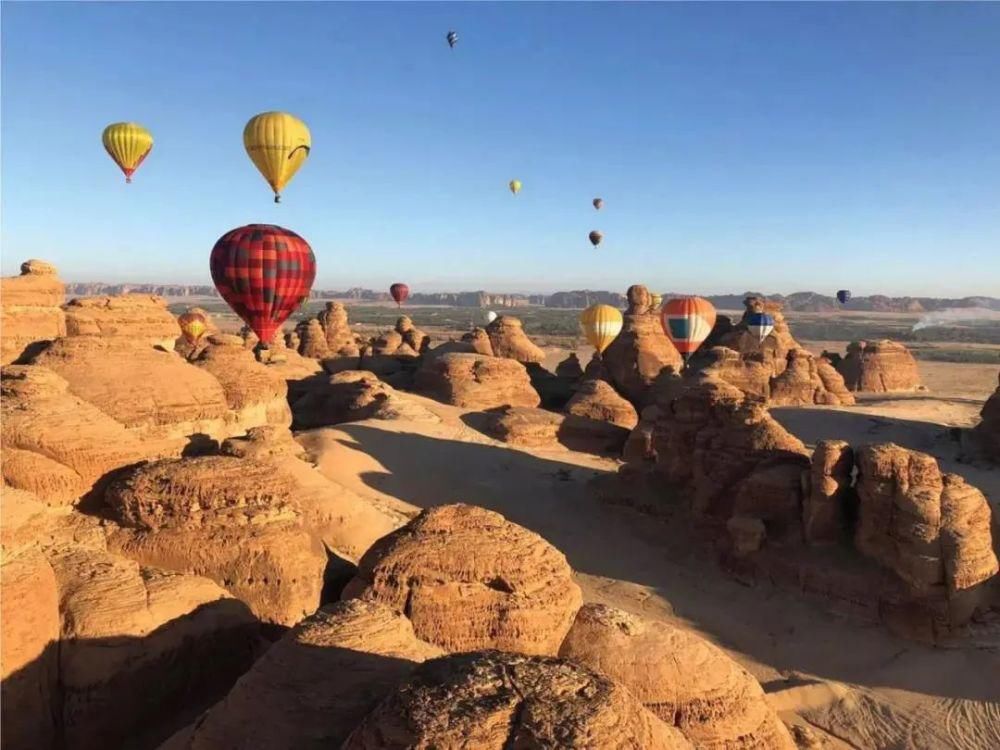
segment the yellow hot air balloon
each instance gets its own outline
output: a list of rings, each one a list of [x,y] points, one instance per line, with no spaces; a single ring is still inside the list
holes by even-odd
[[[583,311],[580,316],[580,323],[587,340],[597,351],[601,355],[622,330],[623,320],[622,313],[616,308],[606,304],[594,304]]]
[[[280,192],[296,173],[309,155],[311,147],[311,138],[309,130],[305,123],[290,114],[282,112],[265,112],[252,117],[245,127],[243,137],[246,150],[250,158],[274,191],[276,203],[280,202]]]
[[[184,338],[191,346],[196,346],[207,329],[207,319],[201,312],[196,309],[191,309],[178,317],[178,323]]]
[[[139,124],[131,122],[119,122],[107,126],[102,133],[102,141],[105,149],[126,176],[126,182],[131,184],[131,176],[140,165],[150,152],[153,145],[153,138],[149,131]]]
[[[515,179],[509,182],[509,188],[512,194],[516,195],[520,191],[522,187],[522,181]]]

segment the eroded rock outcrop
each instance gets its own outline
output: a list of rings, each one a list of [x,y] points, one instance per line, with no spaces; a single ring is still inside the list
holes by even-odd
[[[648,621],[615,608],[599,604],[586,604],[580,611],[560,650],[560,655],[608,677],[625,687],[658,718],[680,730],[696,748],[714,748],[734,750],[794,750],[795,745],[784,726],[767,703],[759,683],[744,669],[720,650],[695,634],[662,622]]]
[[[313,318],[299,324],[295,330],[299,340],[298,353],[306,358],[323,359],[329,357],[331,353],[327,340],[327,336],[319,320]]]
[[[344,750],[391,750],[420,747],[472,747],[482,750],[500,750],[511,747],[538,748],[642,748],[646,750],[678,750],[692,747],[680,732],[654,717],[625,688],[573,662],[550,658],[488,651],[454,655],[425,662],[396,690],[389,694],[344,743]]]
[[[65,314],[61,307],[65,297],[65,286],[58,276],[54,266],[42,260],[29,260],[21,264],[21,275],[13,277],[4,277],[0,283],[0,364],[7,364],[33,352],[48,342],[66,334]]]
[[[1000,463],[1000,383],[997,388],[985,403],[981,412],[981,422],[963,436],[963,452],[974,457],[981,457],[996,463]],[[997,380],[1000,381],[1000,373]]]
[[[365,371],[346,370],[331,376],[326,380],[326,387],[314,387],[294,404],[294,429],[302,430],[367,419],[404,419],[414,421],[429,421],[440,422],[439,418],[415,400],[401,395],[393,388],[379,380],[373,373]]]
[[[854,398],[847,391],[827,362],[802,349],[791,349],[786,356],[786,364],[781,373],[773,377],[770,382],[770,403],[774,405],[809,405],[813,404],[836,405],[849,405],[854,403]],[[824,368],[822,376],[820,367]]]
[[[824,440],[818,442],[813,453],[810,473],[809,492],[805,494],[802,512],[805,538],[811,544],[831,544],[840,541],[848,526],[849,517],[853,514],[854,495],[852,473],[854,465],[853,450],[847,442],[838,440]]]
[[[3,479],[10,485],[33,493],[44,502],[55,505],[74,503],[93,490],[100,480],[112,471],[148,458],[171,454],[183,447],[179,442],[141,439],[122,424],[71,392],[66,380],[45,367],[8,365],[2,369],[2,409]]]
[[[848,345],[846,356],[837,363],[837,370],[842,376],[848,389],[852,391],[876,392],[914,391],[922,388],[917,362],[904,344],[887,339],[873,342],[856,341]]]
[[[566,405],[565,410],[569,414],[609,423],[631,431],[638,423],[638,414],[630,402],[620,396],[611,385],[602,380],[585,380],[577,386],[575,393]]]
[[[651,311],[652,297],[647,288],[641,285],[634,285],[627,290],[628,303],[621,332],[605,351],[602,358],[608,376],[618,391],[640,409],[649,402],[649,388],[664,367],[671,366],[679,369],[682,362],[680,354],[664,333],[657,314]]]
[[[530,654],[556,654],[581,602],[581,591],[573,580],[565,556],[535,533],[508,521],[500,514],[471,505],[455,504],[429,508],[405,526],[375,543],[359,561],[357,577],[344,589],[343,598],[359,598],[383,603],[408,616],[418,637],[449,652],[494,648]]]
[[[157,295],[126,294],[118,296],[87,297],[72,299],[65,305],[67,336],[80,336],[123,337],[135,342],[172,350],[178,334],[178,324],[174,316],[168,311],[166,301]]]
[[[327,302],[324,310],[317,315],[317,319],[325,334],[326,346],[330,356],[358,357],[360,352],[357,342],[349,324],[347,308],[339,302]]]
[[[461,341],[470,344],[472,352],[489,356],[495,356],[492,343],[486,330],[480,327],[475,327],[471,331],[467,332],[461,337]]]
[[[275,463],[217,456],[178,460],[166,460],[145,465],[110,483],[104,500],[113,518],[122,528],[109,532],[109,546],[118,553],[140,563],[211,578],[245,603],[264,622],[292,625],[318,608],[327,556],[322,543],[306,524],[303,510],[296,501],[297,483],[294,476]]]
[[[417,391],[448,404],[475,409],[488,409],[505,406],[539,406],[540,397],[533,387],[525,367],[512,359],[467,353],[449,353],[440,356],[428,358],[416,375],[414,386]]]
[[[574,382],[580,380],[583,376],[583,369],[575,352],[570,352],[567,358],[558,363],[555,370],[555,376]]]
[[[515,360],[524,364],[531,363],[541,363],[545,357],[545,353],[529,339],[523,329],[523,324],[521,320],[512,316],[502,315],[487,326],[486,331],[491,342],[494,356]]]
[[[439,649],[416,638],[408,618],[379,603],[352,600],[328,605],[299,624],[272,647],[234,687],[227,697],[198,722],[182,746],[188,750],[214,750],[218,748],[259,747],[271,750],[294,750],[307,747],[337,747],[388,692],[394,689],[422,661],[442,655]]]
[[[505,407],[490,415],[485,427],[487,434],[494,439],[513,445],[526,448],[552,449],[560,446],[572,450],[590,453],[619,455],[629,435],[629,431],[610,422],[597,420],[572,414],[565,415],[538,408],[524,407]]]

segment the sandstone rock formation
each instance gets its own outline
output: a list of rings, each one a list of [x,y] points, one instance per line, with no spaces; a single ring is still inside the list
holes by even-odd
[[[294,403],[294,429],[302,430],[367,419],[405,419],[413,421],[441,421],[438,417],[416,401],[402,395],[368,371],[345,370],[329,377],[325,388],[315,387]]]
[[[28,260],[21,265],[21,276],[0,279],[0,329],[2,333],[0,340],[0,364],[7,364],[15,361],[50,341],[66,334],[65,314],[61,308],[65,295],[65,286],[56,274],[56,268],[43,260]]]
[[[462,335],[461,341],[470,344],[472,352],[489,356],[495,356],[491,340],[486,330],[480,327],[476,327]]]
[[[258,747],[274,750],[290,750],[308,747],[337,747],[388,692],[409,675],[418,662],[441,655],[440,650],[418,639],[406,617],[378,603],[353,600],[328,605],[295,627],[278,642],[237,682],[230,694],[199,721],[182,747],[188,750],[213,750],[217,748]]]
[[[575,382],[583,377],[583,370],[579,360],[575,352],[570,352],[567,358],[558,363],[555,370],[555,376],[567,379]]]
[[[134,342],[157,346],[172,351],[179,331],[177,320],[169,311],[165,299],[154,295],[127,294],[119,296],[88,297],[72,299],[65,305],[67,336],[125,337]]]
[[[544,352],[530,340],[523,330],[523,324],[521,320],[511,316],[501,315],[487,326],[486,330],[492,345],[493,352],[496,357],[511,359],[523,363],[541,363],[545,357]]]
[[[538,393],[533,389],[530,379],[524,366],[510,359],[467,353],[449,353],[436,357],[428,358],[417,372],[414,385],[417,391],[448,404],[474,409],[489,409],[504,406],[536,406],[541,402]]]
[[[943,598],[947,605],[930,624],[932,629],[947,631],[953,624],[967,621],[984,594],[980,585],[998,573],[998,561],[993,549],[990,507],[982,493],[958,476],[941,472],[934,457],[891,444],[863,446],[857,452],[858,519],[855,534],[855,544],[859,550],[895,573],[916,597]]]
[[[573,414],[565,415],[538,408],[522,407],[507,407],[498,410],[490,415],[485,427],[487,434],[494,439],[519,447],[549,449],[559,446],[573,450],[589,453],[619,455],[630,433],[627,429],[606,421],[601,421]]]
[[[111,471],[148,458],[172,453],[180,448],[177,443],[142,439],[99,409],[70,392],[69,384],[57,374],[43,367],[10,365],[3,368],[0,404],[3,453],[2,470],[4,481],[14,487],[32,492],[45,502],[56,505],[73,503],[91,491],[100,480]]]
[[[624,688],[582,666],[558,659],[488,651],[454,655],[425,662],[396,690],[389,694],[352,734],[343,746],[344,750],[402,750],[406,748],[476,748],[480,750],[502,750],[506,748],[642,748],[646,750],[672,750],[691,747],[682,734],[653,716]]]
[[[722,346],[746,354],[759,354],[762,360],[771,367],[772,375],[779,375],[786,367],[788,351],[802,348],[792,336],[788,324],[783,315],[783,303],[756,296],[750,296],[744,299],[745,311],[740,321],[734,325],[724,316],[719,316],[715,329],[702,348],[706,349],[716,346]],[[774,329],[762,343],[755,334],[749,332],[747,322],[749,317],[756,313],[766,313],[774,319]]]
[[[0,568],[5,606],[0,614],[0,647],[3,651],[2,718],[5,746],[88,748],[119,746],[141,734],[152,738],[180,707],[195,708],[217,698],[251,664],[257,646],[256,624],[246,608],[208,580],[144,567],[105,552],[103,534],[95,520],[65,509],[48,508],[24,493],[3,488],[2,557]]]
[[[846,441],[832,440],[818,441],[813,453],[810,473],[809,492],[805,495],[802,511],[805,540],[813,544],[835,543],[840,540],[847,528],[847,521],[854,511],[850,506],[855,502],[852,472],[854,464],[853,450]]]
[[[619,396],[612,386],[602,380],[586,380],[578,385],[575,393],[564,408],[568,414],[589,418],[598,421],[610,423],[629,430],[633,429],[638,423],[638,414],[630,402]]]
[[[837,363],[837,370],[843,377],[846,385],[851,391],[876,392],[914,391],[922,387],[917,362],[904,344],[887,339],[874,342],[855,341],[848,345],[847,356]]]
[[[297,487],[294,477],[273,463],[210,456],[180,460],[167,460],[147,464],[113,481],[105,492],[105,502],[113,518],[122,528],[109,533],[109,546],[118,553],[144,564],[209,577],[246,603],[262,622],[292,625],[318,608],[327,558],[323,545],[307,526],[294,497]]]
[[[414,326],[412,320],[407,316],[401,316],[397,321],[395,327],[396,332],[402,336],[403,342],[413,353],[418,354],[423,353],[430,346],[430,337],[422,331]]]
[[[661,622],[647,621],[618,609],[599,604],[588,604],[581,609],[560,650],[560,656],[590,668],[624,686],[657,717],[680,730],[696,748],[794,750],[795,745],[784,726],[766,702],[761,687],[752,676],[720,650],[695,634]]]
[[[648,389],[664,367],[669,365],[679,369],[682,362],[681,356],[664,333],[657,314],[650,312],[652,298],[647,288],[641,285],[634,285],[627,290],[628,307],[624,315],[622,331],[605,351],[602,358],[607,375],[618,391],[639,409],[648,404]]]
[[[985,403],[981,412],[981,422],[964,437],[964,451],[974,457],[983,457],[995,463],[1000,463],[1000,383],[997,388]],[[997,380],[1000,381],[1000,373]]]
[[[303,356],[318,359],[329,357],[331,353],[328,344],[326,334],[319,320],[313,318],[299,324],[295,331],[299,339],[298,353]]]
[[[325,334],[326,345],[330,356],[338,356],[355,357],[359,356],[360,351],[348,321],[348,315],[346,307],[338,302],[327,302],[324,310],[317,315],[317,319]]]
[[[357,598],[385,603],[411,620],[416,636],[449,652],[496,648],[530,654],[555,654],[581,603],[581,591],[573,580],[565,556],[538,535],[506,520],[499,514],[475,506],[456,504],[429,508],[405,526],[375,543],[359,561],[357,577],[344,589],[343,598]]]

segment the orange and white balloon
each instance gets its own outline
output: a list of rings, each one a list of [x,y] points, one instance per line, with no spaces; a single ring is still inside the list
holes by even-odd
[[[660,320],[663,330],[682,356],[686,363],[692,353],[696,351],[710,334],[716,321],[716,310],[709,301],[696,296],[669,299],[663,306],[660,315]]]

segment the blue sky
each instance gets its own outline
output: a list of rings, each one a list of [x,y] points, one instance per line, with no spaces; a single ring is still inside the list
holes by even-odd
[[[949,296],[1000,292],[1000,3],[786,3],[391,3],[2,3],[2,269],[8,275],[28,256],[52,260],[66,280],[209,282],[208,255],[217,237],[249,222],[278,223],[304,235],[317,254],[319,288],[378,287],[403,279],[415,290],[622,288],[639,281],[658,289],[699,293],[806,290]],[[313,137],[312,155],[276,205],[242,147],[241,130],[251,115],[271,109],[288,110],[308,123]],[[154,133],[155,147],[128,187],[99,142],[104,125],[121,119],[141,122]],[[606,243],[594,251],[586,236],[597,227]],[[516,199],[505,188],[514,176],[525,184]],[[452,27],[461,37],[453,51],[443,37]],[[607,202],[599,214],[589,203],[598,194]]]

